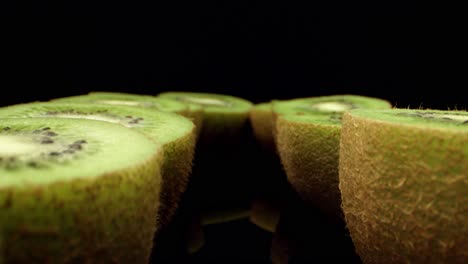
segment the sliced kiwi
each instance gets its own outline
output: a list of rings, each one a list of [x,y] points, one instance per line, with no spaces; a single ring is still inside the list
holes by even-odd
[[[161,206],[158,213],[158,227],[162,228],[170,221],[176,210],[182,195],[186,189],[191,171],[195,145],[194,124],[188,120],[176,114],[153,111],[147,109],[120,105],[90,104],[47,102],[49,103],[29,103],[0,108],[0,117],[39,117],[91,119],[117,123],[145,134],[157,142],[163,145],[163,151],[164,161],[161,168],[162,178]]]
[[[340,146],[339,185],[342,195],[342,206],[350,233],[359,255],[364,263],[468,263],[468,111],[458,111],[393,109],[389,110],[371,110],[357,109],[344,114]]]
[[[186,198],[187,202],[192,209],[191,217],[201,217],[198,221],[191,220],[205,225],[219,224],[248,216],[249,205],[254,188],[254,179],[248,173],[251,161],[248,159],[249,153],[251,131],[249,127],[248,118],[252,103],[244,99],[228,95],[208,93],[180,92],[165,92],[157,96],[161,98],[165,98],[185,103],[190,107],[197,106],[203,108],[203,123],[197,146],[192,178]],[[208,244],[218,242],[207,241]]]
[[[91,92],[84,95],[80,95],[58,98],[51,100],[57,102],[91,103],[111,105],[138,106],[138,107],[151,108],[166,112],[173,112],[181,114],[185,114],[188,110],[184,104],[179,103],[169,100],[162,100],[153,96],[147,95],[134,94],[114,92]]]
[[[263,148],[274,153],[276,148],[275,143],[273,137],[273,125],[274,123],[272,107],[272,103],[268,102],[260,103],[255,105],[252,109],[250,113],[250,120],[253,130],[254,134],[256,138]]]
[[[166,92],[157,95],[162,98],[167,98],[185,103],[190,106],[195,105],[202,106],[204,115],[203,120],[203,127],[197,147],[196,162],[194,169],[194,194],[202,207],[206,208],[207,212],[204,216],[215,215],[211,211],[224,210],[233,207],[236,212],[239,207],[237,203],[239,197],[248,195],[246,191],[249,187],[247,176],[243,177],[245,173],[244,160],[247,142],[248,124],[248,118],[252,103],[241,98],[226,95],[207,93],[179,92]],[[205,219],[201,222],[213,222]]]
[[[342,219],[342,212],[340,206],[341,201],[338,186],[338,175],[339,143],[341,128],[341,117],[343,112],[350,109],[363,108],[371,108],[375,109],[391,107],[390,103],[384,100],[374,98],[352,95],[335,95],[291,100],[287,101],[277,101],[273,103],[273,108],[276,118],[276,141],[279,155],[289,181],[293,187],[306,202],[321,209],[332,217],[337,216],[337,220]]]
[[[171,112],[180,114],[192,120],[196,126],[197,132],[201,130],[202,120],[202,107],[192,106],[188,107],[184,104],[176,101],[162,98],[157,98],[153,96],[147,95],[125,93],[113,92],[91,92],[88,94],[52,99],[53,102],[63,102],[86,103],[113,105],[133,106],[154,109],[165,112]]]
[[[277,154],[275,142],[273,135],[273,129],[274,119],[272,103],[270,102],[255,104],[250,113],[250,121],[255,138],[261,149],[260,154],[257,159],[257,167],[261,170],[257,173],[261,180],[264,184],[261,185],[252,204],[250,212],[250,221],[265,230],[271,232],[275,232],[280,216],[280,212],[284,197],[284,190],[286,182],[286,177],[281,167],[281,163]]]
[[[0,257],[5,263],[88,263],[92,262],[107,263],[117,262],[130,263],[147,263],[151,249],[155,227],[154,222],[159,204],[161,180],[159,168],[162,161],[161,146],[142,134],[119,125],[91,120],[77,120],[53,118],[9,118],[0,120],[0,235],[2,242],[2,251]]]
[[[224,140],[239,134],[244,126],[248,118],[252,103],[244,99],[232,96],[219,94],[207,93],[185,92],[165,92],[159,94],[157,98],[165,98],[170,99],[184,103],[191,107],[200,106],[203,108],[203,123],[201,139],[206,144],[209,142],[214,143],[218,143],[222,140]]]

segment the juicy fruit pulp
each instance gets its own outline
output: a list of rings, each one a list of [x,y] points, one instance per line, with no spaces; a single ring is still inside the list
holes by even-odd
[[[154,97],[155,96],[123,93],[111,92],[92,92],[85,95],[72,96],[54,99],[53,102],[61,102],[84,103],[89,103],[111,105],[135,106],[144,108],[148,108],[160,111],[167,112],[172,112],[184,115],[188,110],[184,104],[172,101]]]
[[[468,127],[465,123],[468,118],[468,113],[463,111],[412,110],[403,109],[390,110],[354,110],[344,115],[340,151],[340,187],[343,201],[342,206],[351,235],[357,251],[365,263],[399,263],[406,262],[425,263],[466,263],[468,259],[468,251],[466,247],[468,243],[468,217],[466,213],[468,209]]]
[[[139,133],[117,125],[98,121],[43,118],[0,119],[1,149],[9,139],[15,139],[6,145],[21,143],[31,146],[19,152],[2,152],[1,159],[13,159],[17,166],[0,166],[0,219],[2,247],[2,259],[7,263],[25,263],[52,262],[56,263],[93,261],[110,262],[116,259],[141,263],[147,263],[155,230],[154,221],[159,203],[160,176],[159,167],[161,161],[160,146]],[[54,138],[44,143],[43,137]],[[66,153],[72,149],[73,153]]]

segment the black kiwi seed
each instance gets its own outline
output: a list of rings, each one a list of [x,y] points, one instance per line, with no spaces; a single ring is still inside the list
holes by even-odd
[[[468,124],[468,120],[467,120],[462,123],[463,124]]]
[[[38,164],[36,162],[32,161],[31,161],[27,163],[28,166],[33,167],[38,167]]]
[[[76,143],[72,144],[69,145],[70,149],[75,150],[81,150],[82,148],[83,147],[79,144],[74,144]]]
[[[54,132],[50,131],[46,131],[48,132],[44,133],[44,135],[49,136],[57,136],[58,134]]]
[[[51,139],[49,138],[43,138],[40,143],[43,144],[51,144],[55,142]]]
[[[50,152],[49,155],[52,156],[59,156],[62,154],[58,152]]]
[[[46,127],[41,129],[44,131],[49,130],[50,130],[50,127]]]
[[[88,142],[85,140],[78,140],[76,141],[72,144],[84,144]]]
[[[10,127],[5,127],[4,126],[3,131],[7,131],[11,129]]]

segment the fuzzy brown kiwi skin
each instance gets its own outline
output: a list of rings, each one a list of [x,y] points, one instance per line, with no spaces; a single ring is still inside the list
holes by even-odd
[[[373,122],[361,116],[356,116],[351,113],[343,115],[343,126],[340,147],[340,187],[343,202],[342,206],[351,235],[357,251],[364,263],[468,263],[468,228],[467,223],[468,213],[467,151],[462,148],[468,144],[468,133],[459,133],[446,129],[434,129],[413,126],[409,128],[403,124],[384,122]]]
[[[272,103],[262,103],[254,106],[250,112],[249,118],[253,132],[257,140],[264,149],[273,153],[276,153],[276,148],[275,143],[273,137],[273,128],[274,120],[272,107]]]
[[[160,184],[159,176],[136,179],[131,179],[127,176],[133,173],[140,175],[139,171],[123,171],[114,174],[104,175],[95,180],[76,180],[71,184],[61,182],[49,185],[45,191],[40,188],[27,188],[8,191],[3,189],[1,193],[9,196],[5,199],[12,203],[1,203],[1,210],[13,210],[27,206],[22,203],[24,197],[30,196],[40,200],[50,200],[50,203],[43,203],[38,207],[32,207],[30,211],[32,215],[55,214],[63,210],[64,218],[68,218],[70,214],[74,215],[72,223],[63,223],[55,225],[48,223],[41,227],[39,218],[32,228],[24,224],[10,231],[1,230],[0,236],[12,246],[3,245],[1,257],[5,263],[147,263],[150,255],[153,235],[155,231],[154,216],[151,212],[156,212],[158,195],[154,190],[158,189]],[[105,198],[98,198],[103,189],[125,191],[120,189],[122,185],[132,186],[132,194],[109,195]],[[154,166],[142,166],[140,170],[141,174],[150,174],[159,175],[159,168]],[[53,197],[61,196],[63,192],[73,193],[74,197],[68,204]],[[159,154],[144,162],[148,164],[161,164],[163,157]],[[136,194],[134,201],[135,205],[126,206],[127,196]],[[5,198],[0,196],[0,201]],[[116,211],[116,207],[122,208]],[[105,221],[101,219],[110,219]]]
[[[339,145],[341,129],[339,125],[332,124],[328,125],[319,125],[312,123],[297,122],[291,121],[280,115],[277,119],[276,133],[276,137],[278,152],[289,182],[303,198],[306,202],[313,204],[334,218],[338,221],[343,218],[341,207],[341,197],[338,186],[338,173]],[[300,134],[302,130],[308,132]]]
[[[192,170],[192,162],[194,157],[195,147],[195,127],[191,133],[171,143],[170,152],[166,146],[164,153],[164,160],[161,171],[162,171],[163,181],[161,193],[161,207],[158,213],[158,229],[163,229],[168,225],[179,206],[182,197],[187,188]],[[188,162],[179,162],[182,160]]]

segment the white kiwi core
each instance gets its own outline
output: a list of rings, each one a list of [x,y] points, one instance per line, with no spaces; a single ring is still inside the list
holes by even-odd
[[[182,100],[191,103],[199,104],[203,105],[212,106],[225,106],[229,105],[227,102],[220,100],[212,98],[208,98],[192,97],[184,97],[180,99]]]
[[[34,142],[30,141],[23,137],[8,135],[0,135],[0,156],[15,156],[27,154],[38,151],[38,146]]]
[[[343,112],[352,108],[352,106],[350,105],[337,102],[324,102],[322,103],[317,103],[312,105],[311,107],[320,111],[329,112]]]

